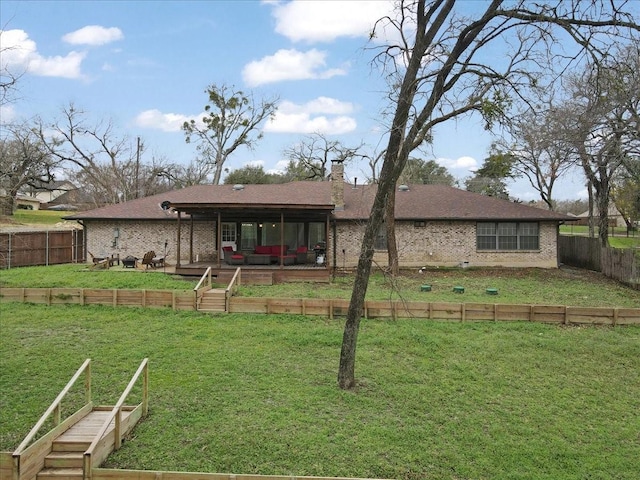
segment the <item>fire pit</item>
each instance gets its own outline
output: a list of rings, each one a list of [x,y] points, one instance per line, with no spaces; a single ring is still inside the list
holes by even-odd
[[[136,268],[137,266],[137,258],[132,256],[128,256],[123,259],[122,258],[122,263],[125,268]]]

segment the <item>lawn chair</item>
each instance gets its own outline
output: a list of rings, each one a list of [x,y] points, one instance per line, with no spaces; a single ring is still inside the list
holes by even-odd
[[[156,267],[154,260],[156,257],[155,251],[147,251],[149,252],[145,253],[140,263],[145,266],[146,269],[150,268],[148,267],[155,268],[155,265]]]

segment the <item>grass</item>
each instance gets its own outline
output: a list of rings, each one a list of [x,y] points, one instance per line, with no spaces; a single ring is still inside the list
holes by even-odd
[[[86,357],[93,358],[93,397],[97,404],[113,404],[144,356],[150,358],[150,416],[139,425],[122,449],[108,459],[106,467],[189,471],[396,478],[401,480],[434,479],[610,479],[636,479],[640,454],[640,327],[573,328],[527,323],[457,323],[405,321],[362,321],[356,371],[360,386],[354,392],[344,392],[335,387],[343,322],[297,316],[232,315],[206,316],[198,313],[94,307],[3,304],[0,319],[0,450],[13,450]]]
[[[9,287],[21,287],[44,288],[56,287],[63,288],[141,289],[155,289],[192,290],[196,285],[199,279],[187,278],[176,275],[165,274],[161,270],[134,270],[116,266],[108,270],[94,269],[92,270],[88,264],[65,264],[48,266],[23,267],[0,271],[0,286]]]
[[[62,217],[75,213],[76,212],[62,211],[38,210],[31,210],[17,209],[10,219],[12,223],[31,225],[37,225],[50,226],[63,221]],[[9,220],[5,216],[4,221]]]
[[[455,269],[430,269],[421,274],[417,270],[409,271],[394,281],[378,273],[372,275],[366,297],[371,300],[402,299],[409,301],[430,301],[480,303],[517,303],[579,306],[636,307],[640,306],[640,291],[626,287],[597,273],[573,269]],[[89,270],[87,265],[68,264],[43,267],[23,267],[0,271],[0,286],[11,287],[115,288],[192,290],[199,279],[193,278],[189,279],[156,271],[133,270],[116,267],[109,270]],[[353,276],[344,274],[337,277],[334,282],[327,284],[292,283],[267,286],[245,285],[240,287],[238,295],[260,297],[349,299],[351,294]],[[428,282],[434,289],[430,292],[420,292],[420,285]],[[455,285],[465,286],[465,293],[461,295],[452,292]],[[499,296],[487,296],[486,288],[498,288]]]

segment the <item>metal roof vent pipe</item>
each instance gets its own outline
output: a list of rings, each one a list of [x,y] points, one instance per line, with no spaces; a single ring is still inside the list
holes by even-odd
[[[405,184],[402,184],[398,186],[398,190],[402,192],[408,191],[410,190],[409,186]]]
[[[236,191],[240,191],[244,190],[244,185],[242,184],[236,184],[233,186],[233,190]]]

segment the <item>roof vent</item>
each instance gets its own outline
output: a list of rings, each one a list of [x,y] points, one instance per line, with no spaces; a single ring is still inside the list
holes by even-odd
[[[244,185],[242,184],[236,184],[233,186],[233,190],[235,191],[239,191],[244,190]]]
[[[408,191],[410,190],[408,185],[404,184],[400,184],[398,188],[399,191]]]

